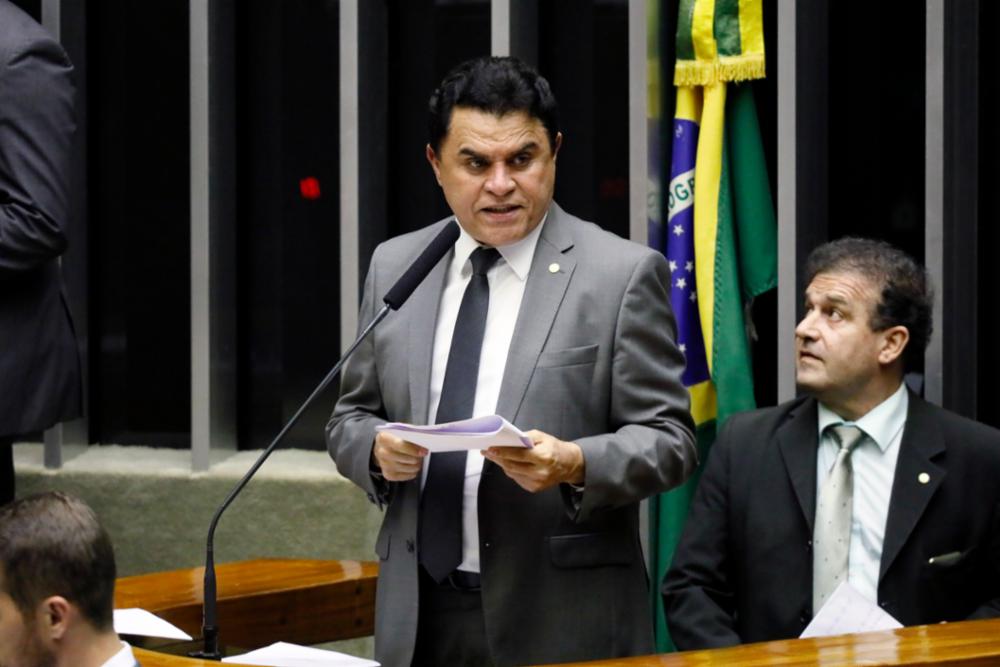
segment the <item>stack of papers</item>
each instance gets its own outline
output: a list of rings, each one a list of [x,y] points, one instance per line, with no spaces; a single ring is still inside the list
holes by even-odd
[[[191,640],[191,636],[179,628],[145,610],[138,608],[131,608],[127,609],[115,609],[113,613],[113,625],[117,634],[157,637],[170,639]]]
[[[432,453],[441,452],[471,450],[480,450],[495,446],[510,446],[532,448],[532,440],[500,415],[492,415],[472,419],[433,425],[420,426],[402,423],[390,423],[376,427],[377,431],[385,431],[395,436],[426,448]]]
[[[234,663],[272,667],[380,667],[379,663],[371,660],[359,658],[341,653],[281,642],[268,646],[242,655],[223,658],[222,663]]]
[[[845,580],[835,590],[800,636],[802,638],[869,632],[899,628],[903,627],[895,618],[863,596]]]

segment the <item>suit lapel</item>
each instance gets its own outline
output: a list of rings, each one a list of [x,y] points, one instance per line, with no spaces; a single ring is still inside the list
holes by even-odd
[[[935,492],[946,476],[946,468],[931,461],[945,452],[944,440],[937,422],[931,413],[932,408],[920,398],[910,393],[908,413],[897,461],[890,501],[880,566],[880,582],[906,542]]]
[[[818,443],[817,404],[815,400],[810,398],[805,400],[789,413],[788,421],[778,429],[776,434],[779,448],[798,502],[811,535],[813,530],[816,500],[817,456]]]
[[[409,422],[419,424],[428,422],[430,376],[436,319],[446,276],[454,251],[453,250],[446,255],[444,260],[438,262],[424,281],[414,292],[405,307],[408,320],[409,377],[408,378],[412,412]]]
[[[569,252],[574,243],[568,216],[553,201],[539,239],[529,273],[514,333],[511,341],[496,411],[513,423],[516,419],[539,355],[545,343],[577,263]],[[550,269],[553,265],[559,266],[555,272]]]

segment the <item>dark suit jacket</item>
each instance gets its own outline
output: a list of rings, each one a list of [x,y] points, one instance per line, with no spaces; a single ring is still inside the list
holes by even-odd
[[[812,399],[801,399],[779,406],[738,415],[729,420],[712,449],[677,550],[662,588],[670,632],[679,649],[693,649],[797,637],[812,618],[812,535],[816,501],[817,403]],[[1000,432],[936,407],[910,393],[908,413],[900,448],[888,513],[878,587],[878,604],[906,626],[1000,615]],[[943,564],[929,564],[929,558],[954,553],[961,554]],[[922,472],[930,476],[926,484],[920,481]]]
[[[669,270],[661,254],[621,239],[569,215],[553,204],[538,241],[504,372],[497,412],[523,429],[536,428],[581,445],[586,461],[585,489],[578,509],[570,502],[568,489],[554,488],[534,494],[524,491],[488,460],[483,468],[478,497],[483,612],[490,651],[497,665],[536,664],[653,652],[647,576],[639,542],[639,500],[682,482],[696,461],[687,394],[679,381],[684,361],[675,343],[675,328],[668,301]],[[426,422],[434,329],[447,261],[439,263],[402,309],[388,317],[356,353],[344,372],[341,395],[328,428],[328,446],[340,472],[366,490],[373,501],[389,503],[375,549],[380,559],[375,635],[375,658],[388,667],[410,664],[416,635],[418,610],[417,521],[420,479],[381,487],[371,478],[369,464],[376,425],[388,421]],[[389,241],[376,249],[366,283],[360,322],[369,322],[384,293],[446,221]]]
[[[62,49],[38,24],[6,0],[0,0],[0,437],[36,431],[80,414],[81,398],[79,359],[71,320],[63,293],[58,258],[66,247],[67,194],[70,153],[74,130],[72,68]]]

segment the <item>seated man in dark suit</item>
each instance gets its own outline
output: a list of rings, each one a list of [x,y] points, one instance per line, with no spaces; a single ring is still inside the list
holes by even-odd
[[[111,541],[92,510],[82,501],[60,493],[45,493],[16,501],[0,509],[0,664],[4,667],[138,667],[129,646],[119,639],[113,628],[113,603],[116,568]]]
[[[842,580],[906,626],[1000,616],[1000,432],[931,405],[904,388],[904,366],[923,353],[931,333],[932,292],[926,272],[907,255],[883,242],[846,238],[815,249],[806,266],[805,316],[796,329],[797,383],[806,396],[778,406],[734,416],[724,426],[710,454],[675,556],[662,588],[671,637],[682,650],[797,637]]]

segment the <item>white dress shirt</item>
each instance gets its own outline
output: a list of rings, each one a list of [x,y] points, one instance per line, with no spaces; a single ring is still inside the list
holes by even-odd
[[[490,289],[490,299],[477,380],[473,417],[495,414],[509,349],[534,253],[545,219],[525,238],[513,244],[497,248],[502,257],[487,272]],[[428,423],[434,423],[440,399],[453,331],[462,299],[472,274],[470,255],[480,244],[462,228],[447,272],[436,323],[430,379]],[[462,534],[462,561],[458,569],[479,573],[478,489],[484,458],[478,450],[467,455],[463,497]],[[422,475],[422,486],[426,481],[430,454],[425,460]]]
[[[839,424],[855,425],[867,435],[851,454],[853,474],[853,491],[851,537],[849,549],[848,582],[861,594],[874,603],[878,602],[877,595],[879,572],[891,492],[900,445],[908,409],[908,396],[904,383],[887,399],[856,421],[847,422],[820,402],[818,411],[819,445],[817,460],[817,499],[837,457],[839,446],[830,432],[824,432],[828,426]]]
[[[138,664],[133,654],[130,646],[126,642],[122,641],[122,648],[101,666],[104,667],[134,667]]]

